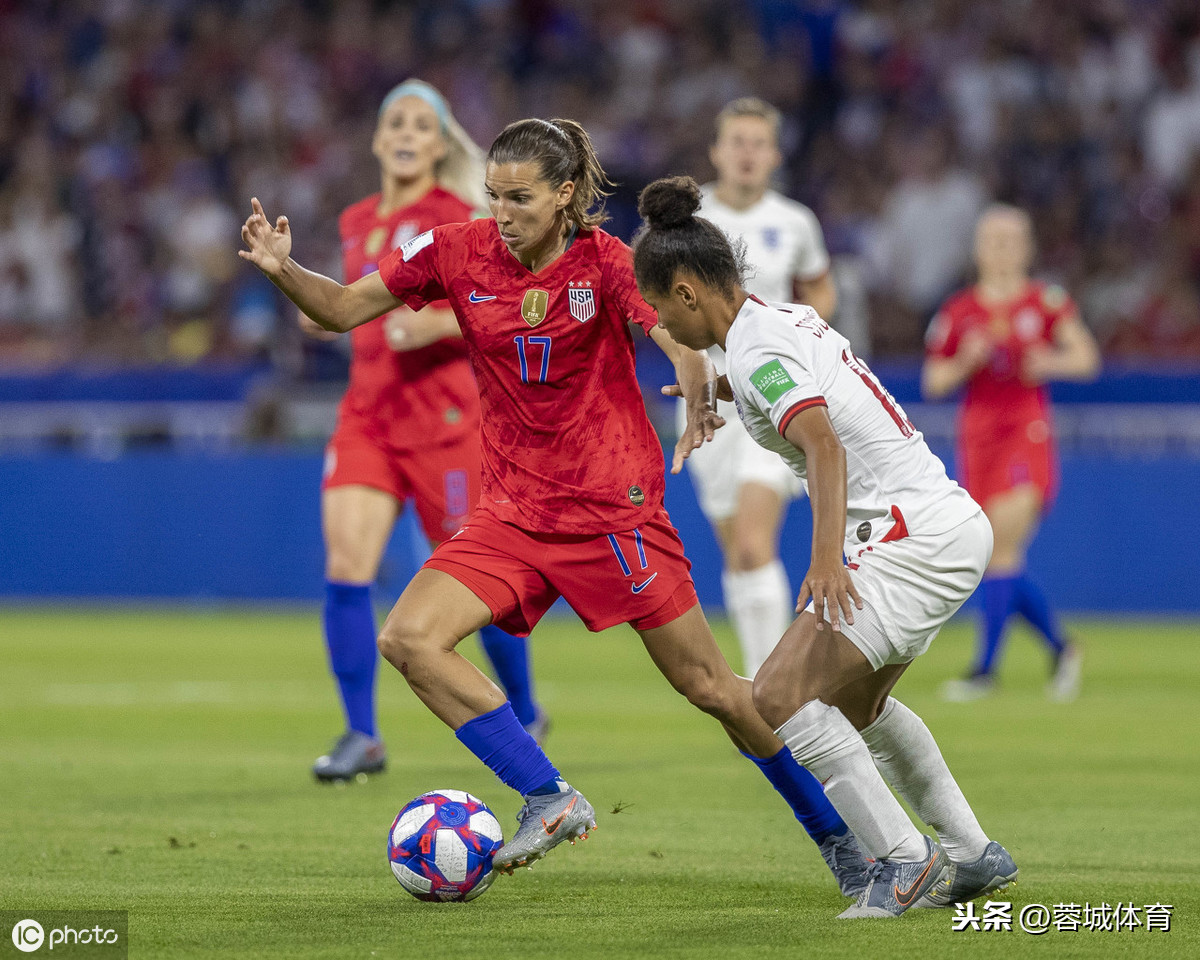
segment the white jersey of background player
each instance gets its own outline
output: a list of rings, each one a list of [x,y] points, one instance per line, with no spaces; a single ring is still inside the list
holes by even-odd
[[[742,648],[744,674],[753,677],[791,621],[792,592],[778,554],[778,541],[788,502],[802,492],[802,485],[782,461],[753,442],[739,422],[731,405],[721,400],[718,411],[727,421],[710,443],[694,451],[686,463],[700,504],[721,545],[724,565],[722,581],[725,604]],[[759,99],[743,98],[730,103],[716,118],[716,137],[710,156],[719,178],[702,188],[702,215],[720,227],[732,240],[744,242],[751,273],[746,289],[767,301],[801,300],[828,318],[836,307],[836,295],[821,229],[812,210],[768,188],[782,158],[778,148],[779,112]],[[724,355],[718,346],[710,351],[720,374],[725,372]],[[681,430],[687,416],[682,403],[677,414]]]

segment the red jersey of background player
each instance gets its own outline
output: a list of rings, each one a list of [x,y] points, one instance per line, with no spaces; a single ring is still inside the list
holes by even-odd
[[[963,443],[988,442],[1020,424],[1044,423],[1048,432],[1051,421],[1048,390],[1044,384],[1030,384],[1022,379],[1021,372],[1026,352],[1033,345],[1051,347],[1054,343],[1054,329],[1059,320],[1076,315],[1075,304],[1061,287],[1031,280],[1021,294],[1004,303],[983,304],[972,286],[949,299],[932,321],[927,340],[927,352],[931,357],[950,358],[956,354],[963,337],[971,329],[983,330],[995,344],[990,361],[967,381],[963,405],[961,435]]]
[[[438,226],[381,259],[380,276],[390,291],[414,309],[445,297],[458,315],[477,381],[482,408],[483,493],[479,504],[502,520],[534,532],[591,535],[632,529],[650,518],[661,505],[664,485],[663,451],[647,417],[635,373],[633,344],[627,321],[635,321],[648,332],[658,321],[636,290],[629,247],[598,228],[579,232],[564,254],[537,274],[530,272],[506,249],[493,219]]]
[[[349,385],[339,412],[339,420],[363,427],[396,450],[456,443],[478,430],[478,396],[463,341],[447,339],[413,351],[397,352],[387,345],[382,317],[352,330],[352,355]],[[345,283],[350,283],[376,270],[379,258],[437,224],[471,219],[471,207],[454,195],[437,186],[418,201],[381,217],[376,213],[382,196],[378,193],[348,207],[339,218]]]

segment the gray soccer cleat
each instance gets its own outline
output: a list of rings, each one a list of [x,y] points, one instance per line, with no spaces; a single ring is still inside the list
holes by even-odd
[[[534,720],[523,727],[533,738],[539,746],[543,746],[546,738],[550,729],[551,723],[548,714],[539,709]]]
[[[1051,701],[1061,703],[1071,702],[1077,698],[1081,684],[1082,658],[1078,646],[1069,643],[1054,661],[1052,675],[1047,691],[1047,696]]]
[[[840,914],[838,919],[877,918],[897,918],[915,904],[944,877],[950,865],[940,844],[925,836],[926,856],[918,861],[879,860],[871,865],[866,887],[859,896],[855,904]]]
[[[916,903],[918,908],[935,908],[948,907],[956,903],[964,903],[1005,888],[1017,878],[1018,870],[1011,856],[1006,849],[997,842],[991,840],[981,856],[975,860],[963,863],[949,862],[949,868],[944,878]]]
[[[318,758],[313,767],[313,773],[318,780],[326,782],[353,780],[360,774],[366,775],[382,771],[386,765],[386,751],[382,741],[355,730],[347,730],[338,740],[329,753]]]
[[[496,854],[493,863],[495,869],[510,873],[516,867],[527,866],[542,858],[553,848],[564,841],[574,843],[576,839],[586,839],[588,831],[596,827],[595,814],[592,805],[573,787],[564,792],[545,795],[529,796],[517,816],[519,826],[515,834]]]
[[[940,692],[943,700],[960,703],[970,702],[986,698],[994,692],[995,684],[993,677],[989,675],[976,674],[963,679],[956,679],[945,682],[942,686]]]
[[[857,897],[867,886],[869,869],[873,861],[866,857],[859,846],[857,840],[852,831],[847,830],[843,834],[828,837],[819,844],[819,850],[838,884],[842,894],[849,897]]]

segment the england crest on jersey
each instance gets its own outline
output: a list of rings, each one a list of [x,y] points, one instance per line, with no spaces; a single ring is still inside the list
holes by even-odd
[[[595,314],[595,304],[594,293],[589,280],[584,287],[582,281],[579,287],[572,282],[568,292],[569,300],[569,309],[571,316],[581,323],[588,322]]]

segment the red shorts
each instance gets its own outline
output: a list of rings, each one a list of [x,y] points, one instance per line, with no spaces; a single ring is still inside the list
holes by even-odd
[[[461,531],[438,546],[424,566],[447,573],[466,586],[491,608],[495,625],[517,636],[527,635],[556,600],[562,595],[591,631],[597,632],[626,621],[639,631],[665,625],[692,608],[698,600],[681,541],[662,506],[643,526],[619,533],[590,536],[533,533],[499,520],[481,504]]]
[[[1058,470],[1055,446],[1049,426],[1045,420],[1037,420],[1027,424],[1021,424],[1004,431],[995,430],[983,441],[965,440],[960,446],[960,460],[963,485],[976,501],[986,508],[989,499],[1025,484],[1033,484],[1041,493],[1044,506],[1049,506],[1057,492]]]
[[[478,436],[470,435],[457,443],[414,451],[394,451],[362,429],[340,423],[326,449],[322,490],[349,485],[362,485],[388,493],[402,503],[412,499],[427,537],[434,542],[441,542],[458,530],[480,497],[481,463]]]

